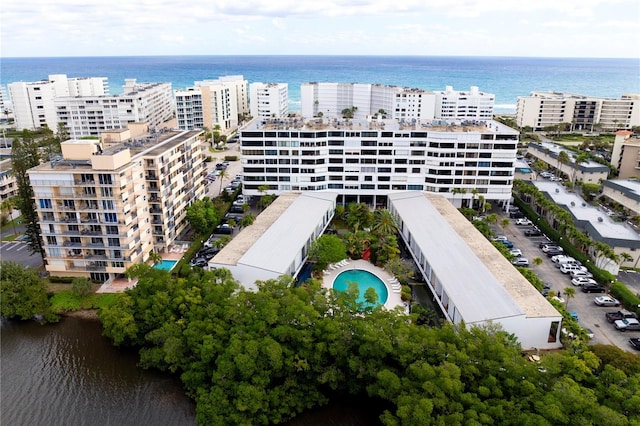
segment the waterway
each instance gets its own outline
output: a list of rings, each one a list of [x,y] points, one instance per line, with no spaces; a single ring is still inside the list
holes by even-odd
[[[195,404],[185,396],[179,380],[156,371],[148,371],[137,367],[138,355],[134,352],[113,347],[108,339],[101,335],[102,327],[99,321],[76,318],[64,318],[61,323],[50,325],[41,325],[33,321],[24,322],[2,321],[1,327],[0,362],[0,425],[11,425],[49,426],[56,425],[121,425],[195,425]]]
[[[101,335],[102,327],[99,321],[80,318],[66,317],[59,324],[41,325],[33,321],[20,322],[0,320],[0,425],[59,426],[89,425],[94,426],[168,426],[195,425],[195,404],[186,396],[178,379],[162,372],[145,370],[137,367],[138,356],[135,351],[113,347],[110,341]],[[366,426],[379,424],[380,408],[368,400],[336,400],[327,406],[306,412],[289,422],[287,426]]]

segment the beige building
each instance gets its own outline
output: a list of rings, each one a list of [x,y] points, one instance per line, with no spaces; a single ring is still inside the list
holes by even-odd
[[[62,155],[29,170],[28,174],[33,187],[46,258],[46,269],[51,275],[83,277],[105,282],[122,275],[128,267],[148,260],[150,251],[162,251],[187,229],[186,207],[205,195],[204,176],[206,147],[199,138],[200,131],[165,131],[142,139],[134,139],[107,147],[97,140],[69,140],[61,144]]]
[[[556,144],[548,142],[542,142],[540,143],[530,143],[527,149],[527,153],[565,174],[569,179],[586,183],[593,183],[597,184],[607,179],[609,171],[609,166],[592,161],[582,162],[575,165],[575,154],[571,151],[567,150]],[[569,155],[570,163],[563,163],[558,160],[559,154],[564,151]]]
[[[518,97],[516,112],[516,122],[519,127],[529,126],[535,130],[542,130],[547,127],[563,124],[569,125],[572,131],[591,131],[600,129],[607,131],[622,129],[630,129],[634,126],[640,125],[640,94],[626,94],[618,99],[591,97],[563,92],[534,92],[527,96]]]
[[[0,202],[12,197],[17,194],[17,183],[15,177],[12,172],[11,167],[11,159],[7,158],[0,161]]]
[[[603,194],[606,198],[619,204],[626,209],[630,216],[640,216],[640,181],[633,179],[616,179],[603,182]]]
[[[617,131],[615,139],[611,159],[611,163],[618,171],[618,177],[621,179],[634,178],[640,178],[640,138],[634,137],[632,132],[628,131]]]

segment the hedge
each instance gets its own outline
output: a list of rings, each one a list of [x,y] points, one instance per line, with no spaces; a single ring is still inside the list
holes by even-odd
[[[74,278],[75,277],[67,277],[53,276],[49,276],[48,279],[50,283],[66,283],[71,284]]]
[[[627,288],[623,283],[619,282],[615,282],[611,287],[610,292],[613,296],[619,300],[627,309],[633,312],[640,314],[640,298]]]

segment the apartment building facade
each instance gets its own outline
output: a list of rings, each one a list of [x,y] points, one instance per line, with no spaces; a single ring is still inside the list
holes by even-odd
[[[287,117],[289,112],[288,105],[288,83],[263,83],[257,82],[249,84],[250,100],[250,115],[254,118],[276,118]]]
[[[640,139],[630,131],[621,130],[616,132],[611,158],[611,163],[617,170],[619,179],[640,178]]]
[[[15,121],[16,130],[34,130],[45,126],[56,132],[59,120],[54,102],[56,98],[61,97],[104,96],[109,94],[108,79],[103,77],[69,78],[63,74],[49,75],[47,80],[32,82],[13,82],[8,85]]]
[[[398,191],[422,191],[443,194],[457,207],[477,205],[480,194],[487,201],[507,201],[511,195],[519,132],[496,122],[467,122],[457,125],[439,120],[412,125],[396,120],[352,121],[318,118],[309,120],[293,118],[284,120],[254,120],[240,130],[243,172],[243,192],[248,195],[279,194],[289,191],[314,191],[331,190],[339,193],[339,203],[363,202],[373,206],[385,206],[388,194]]]
[[[122,94],[107,96],[81,96],[55,97],[54,102],[58,122],[64,123],[70,137],[74,139],[89,136],[99,136],[103,131],[124,128],[130,123],[145,123],[154,131],[166,126],[169,121],[173,119],[174,105],[172,95],[171,83],[137,83],[135,79],[126,79]]]
[[[640,124],[640,94],[626,94],[617,99],[593,97],[563,92],[542,92],[534,91],[528,96],[518,97],[516,112],[516,122],[519,127],[529,126],[534,130],[542,130],[547,127],[565,124],[573,131],[591,131],[596,130],[613,131],[621,129],[629,129]]]
[[[128,267],[148,260],[150,251],[162,251],[187,229],[186,207],[205,195],[204,173],[206,148],[199,137],[200,131],[173,132],[168,131],[149,135],[146,139],[136,139],[104,148],[97,140],[69,140],[61,144],[62,155],[29,170],[28,174],[33,188],[46,257],[46,269],[51,275],[82,277],[104,282],[123,275]]]
[[[475,85],[468,91],[456,91],[449,85],[445,90],[432,92],[420,89],[386,85],[349,83],[322,83],[312,82],[301,85],[301,113],[303,117],[316,117],[322,112],[322,116],[334,118],[343,116],[342,110],[351,109],[354,119],[363,120],[376,115],[388,118],[412,122],[436,119],[442,119],[450,121],[463,120],[492,120],[495,101],[495,95],[483,92]]]
[[[248,82],[240,76],[227,76],[214,80],[196,81],[193,87],[175,91],[177,126],[181,129],[186,130],[201,129],[205,127],[213,130],[217,125],[223,133],[228,133],[238,128],[239,116],[249,114],[248,98]]]

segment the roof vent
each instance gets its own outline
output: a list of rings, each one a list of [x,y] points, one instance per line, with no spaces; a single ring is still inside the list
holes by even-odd
[[[599,217],[597,218],[598,222],[603,222],[603,218],[601,217]]]
[[[571,201],[571,206],[575,206],[575,202],[573,201]]]

